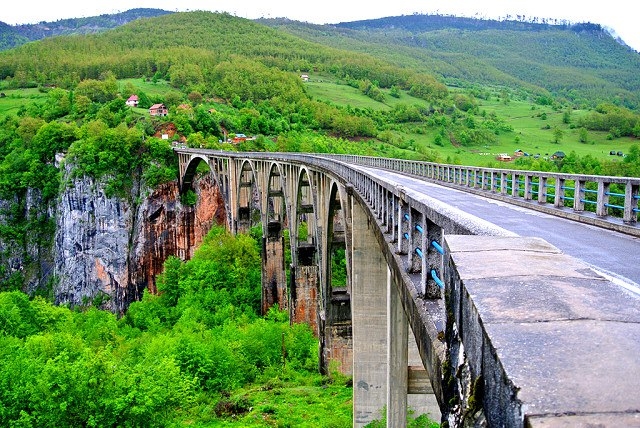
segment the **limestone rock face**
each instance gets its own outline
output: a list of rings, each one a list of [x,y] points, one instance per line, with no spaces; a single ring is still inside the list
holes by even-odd
[[[54,255],[55,275],[57,283],[54,287],[55,304],[86,305],[90,303],[104,302],[102,306],[114,311],[121,311],[130,302],[140,297],[138,291],[129,288],[129,247],[135,210],[128,201],[113,197],[107,197],[101,187],[92,178],[75,179],[61,194],[56,209],[56,231],[54,241]]]
[[[56,229],[53,247],[55,284],[53,290],[55,302],[73,306],[91,304],[122,314],[130,303],[140,299],[144,290],[156,291],[155,280],[168,256],[175,255],[185,260],[191,257],[194,250],[214,223],[225,220],[224,205],[217,188],[208,177],[195,183],[198,202],[193,208],[180,203],[178,188],[175,182],[162,185],[153,192],[135,187],[131,198],[107,197],[101,185],[90,178],[75,179],[62,193],[55,208],[56,216]],[[140,194],[150,193],[144,197]]]

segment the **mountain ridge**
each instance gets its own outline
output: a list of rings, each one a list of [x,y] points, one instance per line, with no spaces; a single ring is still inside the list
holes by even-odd
[[[151,8],[135,8],[126,11],[113,14],[103,14],[89,17],[77,18],[67,18],[54,21],[43,21],[35,23],[11,25],[0,21],[0,50],[8,49],[19,46],[27,42],[39,40],[49,37],[74,34],[89,34],[112,29],[138,19],[154,17],[174,13],[166,10]]]
[[[586,106],[617,99],[628,107],[635,108],[640,104],[640,78],[636,75],[640,65],[640,56],[628,46],[620,44],[602,25],[589,23],[555,25],[516,21],[488,21],[476,19],[434,15],[410,15],[321,26],[289,20],[260,20],[263,24],[277,28],[302,38],[336,48],[347,49],[370,54],[401,66],[416,67],[433,73],[450,86],[471,86],[475,84],[524,88],[535,92],[546,91]]]

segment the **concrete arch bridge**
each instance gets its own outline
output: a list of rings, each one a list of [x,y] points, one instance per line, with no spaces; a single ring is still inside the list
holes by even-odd
[[[342,371],[353,376],[354,426],[363,426],[385,413],[388,426],[405,426],[408,405],[418,409],[431,397],[448,426],[536,427],[559,426],[640,426],[640,266],[640,244],[637,231],[639,179],[606,178],[552,175],[545,173],[481,169],[372,158],[281,153],[235,153],[178,147],[181,192],[189,190],[200,165],[206,163],[224,198],[228,228],[237,233],[261,223],[263,232],[262,310],[274,305],[289,310],[291,322],[306,322],[314,328],[320,340],[321,370],[338,363]],[[450,187],[490,194],[494,199],[482,198]],[[292,260],[285,266],[285,244],[290,246]],[[585,210],[585,204],[595,204],[594,214]],[[539,209],[532,215],[526,205]],[[438,179],[449,188],[433,184]]]

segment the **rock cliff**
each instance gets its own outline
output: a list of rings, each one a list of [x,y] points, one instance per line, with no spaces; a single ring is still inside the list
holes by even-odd
[[[45,282],[51,286],[49,293],[57,304],[92,305],[122,314],[131,302],[140,299],[145,288],[156,293],[156,276],[161,273],[164,261],[169,255],[176,255],[184,260],[191,257],[194,250],[214,223],[223,224],[225,220],[224,204],[217,188],[208,176],[195,181],[194,187],[198,197],[195,206],[187,206],[181,203],[177,182],[167,183],[154,190],[147,189],[138,183],[128,198],[108,197],[100,183],[90,178],[71,179],[66,167],[66,187],[52,206],[41,207],[37,192],[28,192],[21,206],[25,216],[39,215],[56,224],[52,239],[47,246],[27,232],[25,242],[14,242],[8,239],[0,239],[0,251],[5,279],[13,273],[21,275],[30,293],[44,287]],[[1,218],[1,213],[15,205],[15,201],[0,201],[0,224],[8,220]]]

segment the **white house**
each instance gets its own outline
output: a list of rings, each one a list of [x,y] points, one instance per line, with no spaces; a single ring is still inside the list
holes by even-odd
[[[136,107],[138,106],[139,99],[137,95],[133,94],[135,95],[132,95],[127,99],[125,103],[127,106]]]

